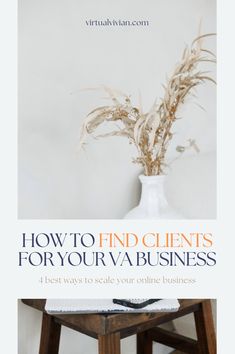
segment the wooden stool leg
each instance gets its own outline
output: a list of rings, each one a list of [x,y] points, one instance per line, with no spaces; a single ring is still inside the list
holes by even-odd
[[[212,313],[211,304],[210,300],[204,300],[200,305],[200,309],[194,313],[196,329],[198,341],[198,350],[199,354],[216,354],[216,341]]]
[[[41,334],[40,345],[39,354],[58,354],[59,352],[59,343],[60,339],[61,325],[55,322],[53,316],[43,313],[42,323]]]
[[[120,354],[120,333],[116,332],[118,333],[113,333],[105,335],[99,335],[98,338],[99,354]]]
[[[153,352],[153,344],[152,340],[148,334],[147,330],[146,332],[142,332],[137,334],[137,354],[152,354]]]

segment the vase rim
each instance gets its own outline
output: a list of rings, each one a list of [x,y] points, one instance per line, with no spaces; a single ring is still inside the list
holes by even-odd
[[[163,180],[165,179],[166,175],[155,175],[147,176],[142,174],[138,176],[140,177],[139,178],[141,182],[148,181],[150,182],[151,181],[153,182]]]

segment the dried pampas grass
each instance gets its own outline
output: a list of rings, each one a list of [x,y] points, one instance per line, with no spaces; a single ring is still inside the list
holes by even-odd
[[[183,105],[185,101],[193,92],[196,87],[208,81],[215,83],[214,79],[208,76],[207,72],[201,71],[198,68],[202,62],[207,62],[216,63],[215,55],[210,51],[202,47],[203,39],[215,34],[205,34],[194,39],[191,46],[185,48],[182,58],[164,87],[165,92],[164,96],[158,104],[156,100],[148,113],[143,113],[141,106],[137,107],[133,106],[130,97],[122,92],[105,87],[102,87],[112,102],[108,105],[96,108],[89,113],[83,123],[80,140],[81,145],[83,145],[88,135],[93,134],[99,126],[106,122],[120,122],[119,126],[115,126],[114,130],[96,137],[100,137],[119,136],[128,138],[130,143],[135,145],[138,151],[138,155],[132,162],[143,165],[145,176],[164,174],[164,169],[167,165],[166,161],[166,154],[169,144],[173,137],[172,130],[172,125],[177,119],[176,114],[179,108]],[[179,153],[184,152],[184,147],[176,147]]]

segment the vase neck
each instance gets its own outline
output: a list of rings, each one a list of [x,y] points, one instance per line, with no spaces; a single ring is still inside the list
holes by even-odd
[[[166,208],[168,204],[165,196],[164,185],[165,181],[165,177],[164,175],[156,176],[146,176],[141,175],[139,178],[141,182],[142,186],[142,189],[140,203],[141,206],[145,206],[144,205],[159,211]]]

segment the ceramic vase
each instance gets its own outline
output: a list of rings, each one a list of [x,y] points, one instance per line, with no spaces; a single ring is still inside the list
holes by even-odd
[[[182,219],[181,215],[169,205],[166,197],[164,187],[165,179],[165,175],[149,176],[140,175],[139,177],[141,184],[141,196],[139,204],[135,208],[131,210],[125,215],[124,219]]]

